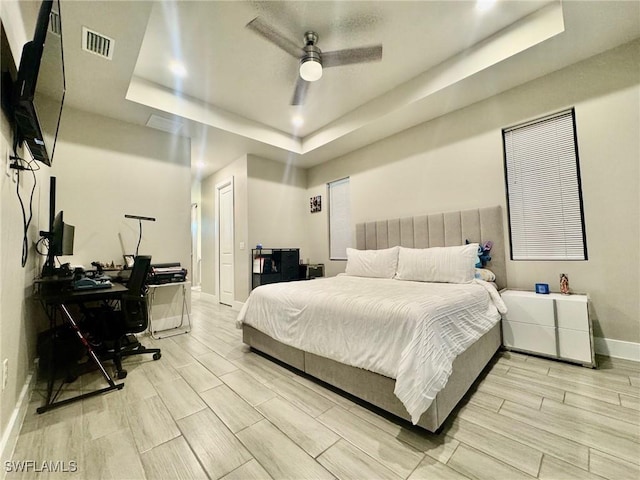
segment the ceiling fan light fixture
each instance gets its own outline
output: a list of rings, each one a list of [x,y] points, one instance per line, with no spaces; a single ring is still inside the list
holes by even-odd
[[[321,63],[317,59],[311,58],[305,58],[301,60],[299,71],[301,78],[306,81],[313,82],[319,80],[322,76],[323,71]]]

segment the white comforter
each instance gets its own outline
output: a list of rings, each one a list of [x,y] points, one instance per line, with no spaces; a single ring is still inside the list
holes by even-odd
[[[427,283],[340,275],[336,277],[266,285],[253,290],[238,316],[238,327],[245,323],[283,343],[342,363],[372,371],[396,379],[395,394],[403,403],[415,424],[449,379],[454,358],[500,321],[500,312],[506,312],[506,308],[495,288],[489,283],[478,280],[468,284]]]

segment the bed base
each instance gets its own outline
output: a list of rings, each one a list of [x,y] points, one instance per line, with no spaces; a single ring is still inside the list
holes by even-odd
[[[395,380],[360,368],[350,366],[288,346],[245,324],[243,328],[243,341],[254,349],[264,353],[316,378],[405,420],[410,420],[409,414],[394,393]],[[501,345],[501,331],[499,321],[492,329],[480,338],[454,360],[452,373],[444,389],[439,392],[431,406],[421,417],[417,425],[431,432],[436,432],[442,425],[448,416],[465,394]]]

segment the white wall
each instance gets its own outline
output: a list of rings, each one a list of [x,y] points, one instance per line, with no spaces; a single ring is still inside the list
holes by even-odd
[[[304,259],[307,252],[307,232],[305,227],[309,210],[309,200],[306,187],[306,170],[255,156],[248,155],[248,206],[249,222],[248,249],[254,248],[259,242],[265,248],[300,248],[300,258]]]
[[[244,302],[250,293],[251,285],[251,249],[258,243],[262,243],[265,247],[300,248],[302,256],[307,250],[306,217],[309,213],[306,186],[306,171],[252,155],[245,155],[202,181],[201,192],[202,214],[202,294],[216,295],[216,286],[217,260],[215,256],[216,229],[215,220],[215,185],[232,177],[234,181],[235,236],[234,241],[235,249],[234,253],[235,295],[236,302]]]
[[[191,230],[192,240],[190,276],[193,287],[199,287],[201,282],[201,273],[200,275],[202,253],[201,248],[201,225],[202,221],[201,188],[201,181],[192,177],[191,192]]]
[[[90,267],[93,260],[122,264],[124,254],[135,254],[139,236],[139,221],[123,217],[128,214],[157,218],[155,222],[143,221],[139,254],[152,255],[152,263],[178,262],[186,266],[190,265],[190,203],[191,189],[190,166],[190,140],[185,137],[173,136],[160,131],[124,123],[65,107],[62,119],[54,163],[49,173],[57,177],[56,211],[64,210],[64,221],[75,226],[75,238],[74,255],[60,260]],[[43,196],[41,210],[43,222],[48,212],[48,196]]]
[[[636,343],[640,342],[639,274],[640,266],[640,203],[639,199],[640,117],[640,68],[638,64],[640,41],[631,43],[393,136],[309,170],[308,175],[308,196],[324,194],[327,182],[347,176],[351,177],[352,223],[397,217],[494,205],[506,207],[501,129],[531,119],[575,105],[589,260],[584,262],[507,262],[508,285],[513,288],[532,289],[536,282],[546,282],[557,292],[559,273],[568,273],[571,287],[576,292],[587,292],[591,297],[596,336]],[[322,213],[309,219],[310,255],[313,261],[324,262],[329,276],[344,270],[344,262],[329,262],[326,208]],[[505,239],[508,245],[508,230],[505,212]]]
[[[39,230],[48,230],[49,175],[57,177],[57,210],[64,210],[65,221],[76,226],[74,255],[60,259],[90,267],[91,260],[122,262],[122,254],[134,252],[138,238],[138,223],[124,218],[125,213],[157,217],[157,222],[144,222],[140,254],[151,254],[154,262],[180,261],[184,266],[190,263],[190,140],[143,127],[126,124],[104,117],[78,111],[67,107],[64,112],[52,169],[44,167],[37,173],[38,185],[34,198],[34,219],[29,234],[30,256],[26,268],[21,268],[22,217],[13,182],[2,173],[0,180],[0,359],[8,358],[10,367],[9,383],[0,396],[0,431],[5,432],[25,381],[36,357],[36,333],[47,326],[37,303],[32,300],[34,278],[41,272],[42,260],[33,249]],[[12,139],[8,120],[2,114],[2,140],[0,152],[5,159]],[[21,195],[28,199],[31,186],[31,173],[22,172]]]
[[[42,194],[38,183],[34,191],[34,217],[28,232],[29,257],[25,267],[21,267],[23,228],[22,212],[16,191],[17,184],[5,173],[8,157],[12,152],[13,132],[9,121],[3,110],[0,114],[0,163],[1,167],[0,182],[0,376],[4,360],[8,361],[7,386],[0,391],[0,459],[3,464],[11,453],[20,425],[22,411],[18,410],[19,399],[33,366],[33,360],[36,354],[36,339],[38,330],[44,322],[39,306],[30,299],[33,289],[33,280],[39,271],[33,246],[40,228],[38,206],[38,198]],[[20,9],[1,3],[2,28],[9,39],[10,46],[2,42],[2,70],[15,71],[15,57],[20,55],[20,48],[26,37]],[[21,172],[18,191],[24,200],[28,215],[30,193],[34,184],[32,172]],[[6,20],[11,21],[13,28],[6,30]],[[40,183],[43,176],[36,172],[35,177]],[[19,148],[18,155],[25,156],[24,152]],[[7,88],[3,82],[2,89]]]
[[[0,373],[5,359],[9,362],[7,387],[0,392],[0,440],[11,441],[3,435],[11,433],[10,421],[18,402],[19,397],[29,373],[33,367],[33,360],[36,355],[36,343],[37,331],[44,323],[37,304],[30,300],[33,290],[33,281],[39,272],[39,266],[33,247],[38,231],[42,228],[38,220],[38,200],[41,189],[36,186],[34,205],[34,219],[29,230],[29,257],[25,268],[21,268],[21,258],[23,231],[22,214],[16,191],[16,184],[4,173],[8,155],[12,144],[12,135],[9,123],[2,113],[1,126],[0,156],[2,155],[2,172],[0,176]],[[28,208],[31,189],[33,182],[31,173],[20,172],[20,193]],[[6,446],[0,441],[0,454],[9,455],[11,451],[2,451]],[[43,175],[37,173],[38,182],[42,182]],[[2,461],[9,459],[2,457]]]

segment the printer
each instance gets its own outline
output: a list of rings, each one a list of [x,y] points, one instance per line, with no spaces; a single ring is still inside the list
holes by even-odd
[[[150,273],[146,282],[150,285],[158,285],[170,283],[178,283],[185,282],[187,278],[187,269],[181,267],[180,263],[163,263],[161,264],[152,264]]]

